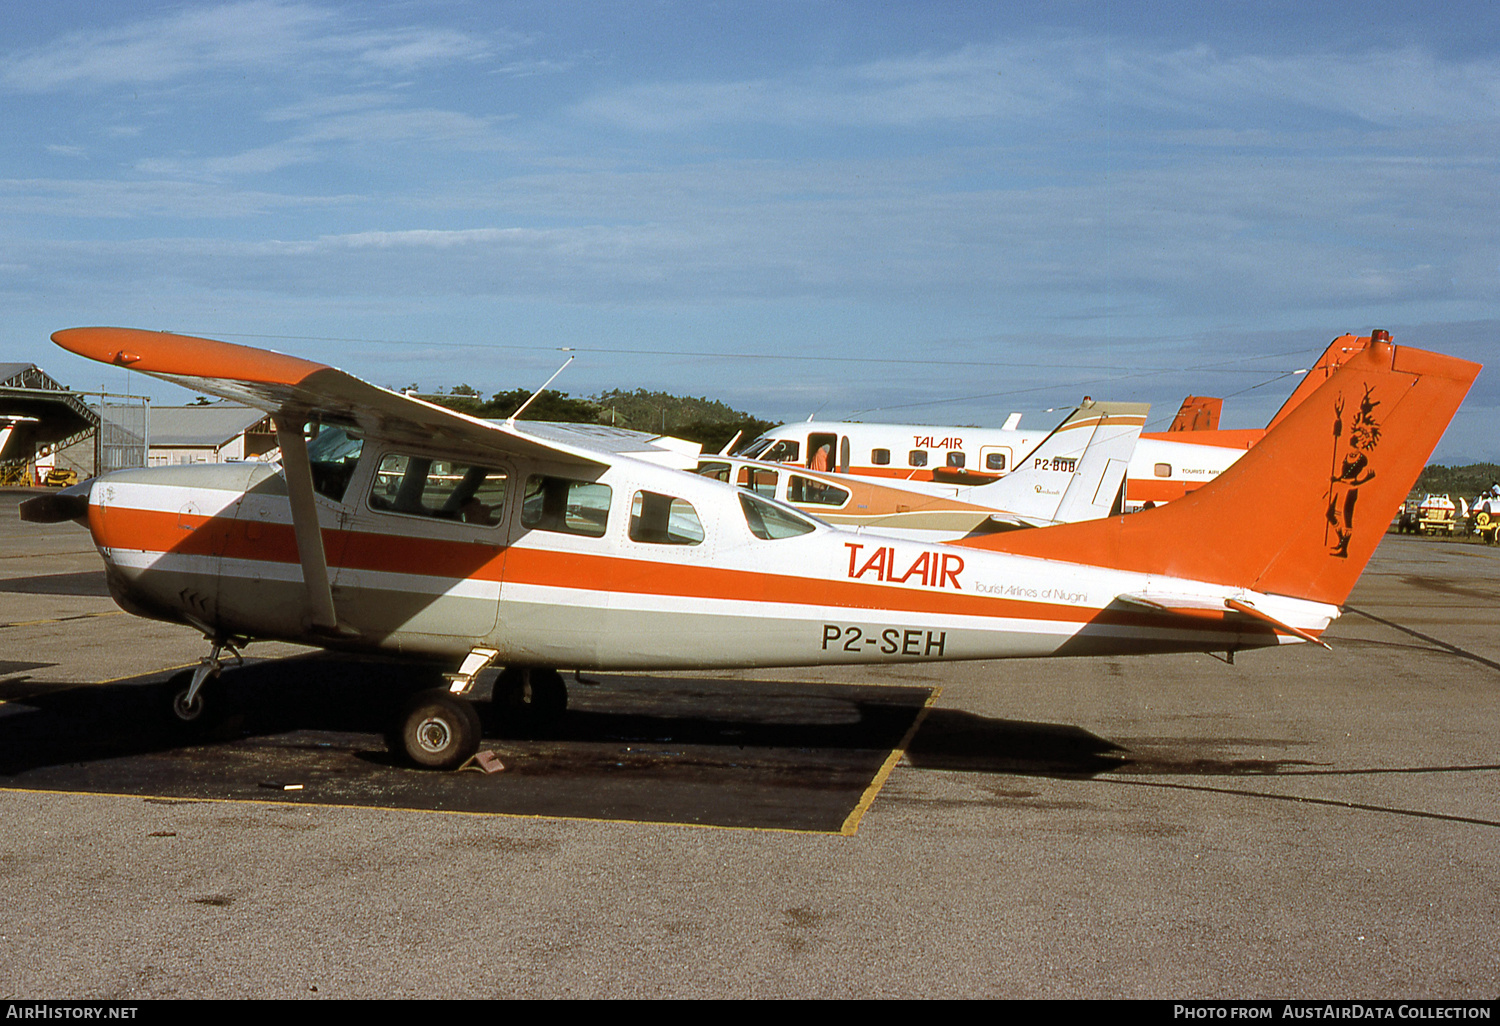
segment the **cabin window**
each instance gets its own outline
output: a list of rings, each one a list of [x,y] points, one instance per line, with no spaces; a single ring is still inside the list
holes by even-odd
[[[814,524],[791,511],[756,498],[748,494],[740,494],[740,502],[750,531],[758,538],[765,540],[778,540],[812,532],[815,528]]]
[[[779,475],[777,471],[756,467],[742,467],[737,474],[736,486],[753,491],[757,494],[771,498],[775,498]]]
[[[966,457],[964,453],[960,451],[949,451],[946,456],[946,464],[949,468],[960,469],[964,468],[966,463]]]
[[[795,462],[799,460],[800,450],[800,443],[792,440],[779,440],[757,458],[770,462]]]
[[[1154,472],[1155,476],[1161,478],[1170,478],[1172,474],[1172,468],[1170,463],[1155,463]]]
[[[306,444],[315,491],[336,502],[342,501],[362,450],[362,440],[337,427],[326,426]]]
[[[847,503],[851,494],[848,490],[814,479],[794,475],[789,478],[787,501],[796,504],[818,505],[833,507],[840,507]]]
[[[911,467],[923,467],[927,465],[927,451],[919,449],[909,451],[908,462]]]
[[[1006,470],[1006,456],[1002,453],[988,453],[985,458],[985,469],[992,471],[1002,471]]]
[[[610,486],[599,483],[539,475],[528,477],[522,505],[522,526],[532,529],[594,537],[604,536],[612,493]]]
[[[741,466],[735,477],[735,487],[746,487],[758,495],[764,495],[768,498],[775,498],[775,480],[777,472],[758,466]]]
[[[504,472],[437,459],[388,452],[381,460],[369,496],[369,506],[376,510],[490,526],[500,523],[508,477]]]
[[[881,448],[871,450],[871,464],[881,466],[889,465],[891,456],[889,449]]]
[[[718,462],[700,462],[696,469],[696,474],[724,483],[729,483],[731,467],[728,463]]]
[[[704,530],[693,506],[683,499],[639,490],[633,497],[629,536],[632,541],[667,545],[700,545],[704,539]]]

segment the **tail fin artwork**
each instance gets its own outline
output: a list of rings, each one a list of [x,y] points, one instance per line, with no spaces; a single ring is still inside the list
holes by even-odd
[[[1084,562],[1150,574],[1208,582],[1332,604],[1343,603],[1480,370],[1477,363],[1393,344],[1383,330],[1281,418],[1263,440],[1214,481],[1165,507],[1106,520],[966,540],[958,544],[1072,562]]]
[[[1128,465],[1150,408],[1148,403],[1087,401],[1073,412],[1003,479],[973,488],[967,493],[966,501],[1002,509],[1020,522],[1036,526],[1099,519],[1116,511]]]

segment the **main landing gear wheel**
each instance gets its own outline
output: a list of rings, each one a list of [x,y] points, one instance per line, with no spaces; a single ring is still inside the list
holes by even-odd
[[[458,768],[477,752],[483,733],[480,718],[472,703],[443,689],[432,689],[415,694],[404,707],[394,732],[387,740],[393,753],[402,752],[418,767],[442,770]]]
[[[491,703],[490,715],[499,721],[496,725],[512,732],[527,732],[552,729],[561,721],[566,711],[568,699],[566,685],[560,673],[554,669],[516,666],[507,668],[495,681]]]

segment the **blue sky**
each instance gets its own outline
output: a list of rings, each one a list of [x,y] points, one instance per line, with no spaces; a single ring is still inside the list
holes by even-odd
[[[1335,334],[1384,327],[1408,343],[1494,363],[1500,329],[1500,13],[1490,4],[1125,3],[521,2],[251,3],[7,3],[0,55],[0,296],[5,310],[0,362],[32,361],[78,389],[145,390],[169,403],[189,396],[61,353],[46,337],[61,326],[114,324],[210,335],[320,359],[387,386],[506,388],[540,384],[572,348],[579,358],[556,385],[577,396],[616,386],[708,395],[761,415],[997,425],[1014,409],[1035,423],[1081,396],[1154,402],[1153,423],[1168,420],[1184,393],[1227,396],[1225,426],[1264,424],[1306,365]],[[1486,371],[1437,452],[1442,461],[1500,460],[1500,384]]]

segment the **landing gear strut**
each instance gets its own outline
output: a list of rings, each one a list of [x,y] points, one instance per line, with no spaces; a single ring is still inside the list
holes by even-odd
[[[470,701],[462,697],[469,692],[478,676],[500,654],[494,649],[476,647],[469,652],[457,673],[444,674],[446,686],[420,691],[406,702],[386,739],[391,753],[404,753],[411,763],[422,768],[449,770],[460,767],[476,754],[483,735],[483,726],[478,712]]]
[[[490,714],[511,731],[522,733],[550,730],[560,722],[566,711],[568,699],[566,684],[556,669],[515,666],[505,669],[494,683]]]
[[[209,680],[218,678],[223,668],[220,653],[227,649],[239,665],[244,661],[234,642],[210,638],[212,649],[209,655],[201,659],[197,668],[182,671],[169,678],[164,689],[166,719],[169,726],[181,730],[206,730],[222,711],[212,689],[204,690]]]
[[[457,769],[476,754],[486,728],[477,707],[464,696],[470,692],[478,675],[500,655],[495,649],[475,648],[469,653],[458,672],[444,675],[448,686],[421,691],[407,701],[386,739],[392,754],[403,754],[418,767],[437,769]],[[496,679],[487,712],[491,726],[509,733],[530,733],[549,729],[559,723],[567,707],[567,688],[561,676],[555,669],[515,666],[507,667]]]

